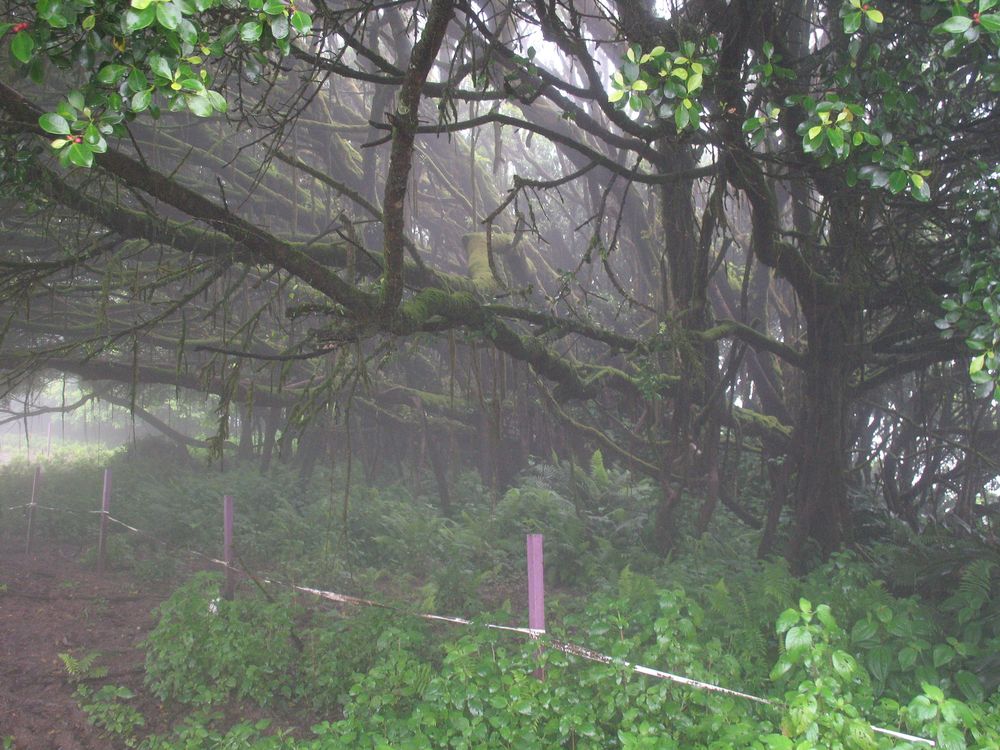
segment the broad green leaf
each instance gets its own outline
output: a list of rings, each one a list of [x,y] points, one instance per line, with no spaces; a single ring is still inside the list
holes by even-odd
[[[859,11],[847,13],[844,18],[844,33],[851,36],[859,30],[862,22],[862,13]]]
[[[114,64],[105,64],[98,72],[96,77],[97,81],[105,85],[115,85],[124,75],[127,69],[126,65]]]
[[[979,22],[982,28],[989,33],[993,33],[1000,32],[1000,14],[984,14],[980,16]]]
[[[856,667],[856,663],[853,657],[843,651],[837,650],[832,655],[832,663],[836,671],[844,678],[849,678],[854,672]]]
[[[173,80],[173,73],[168,62],[165,59],[158,55],[151,55],[148,61],[150,69],[155,75],[168,80]]]
[[[156,9],[152,5],[140,10],[130,9],[126,11],[122,19],[122,28],[126,35],[130,35],[136,31],[147,28],[153,24],[156,19]]]
[[[259,40],[262,34],[263,28],[260,22],[253,21],[245,23],[240,27],[240,34],[242,41],[251,44]]]
[[[289,25],[287,16],[283,15],[269,17],[269,24],[272,35],[276,40],[283,40],[287,38],[289,34]]]
[[[932,701],[939,703],[943,701],[945,697],[943,691],[938,686],[925,682],[922,685],[923,692]]]
[[[916,650],[908,646],[900,650],[897,658],[902,670],[909,670],[915,664],[918,654]]]
[[[131,0],[130,6],[137,10],[142,10],[150,6],[153,0]]]
[[[67,148],[68,160],[74,165],[87,168],[91,167],[93,163],[93,152],[90,146],[85,143],[74,143]]]
[[[950,646],[944,643],[941,643],[934,647],[933,655],[935,667],[943,667],[945,664],[949,664],[955,657],[955,650]]]
[[[156,6],[156,16],[159,24],[163,27],[169,30],[176,30],[182,19],[182,14],[179,8],[173,2],[158,2]]]
[[[621,89],[613,89],[610,93],[607,100],[611,103],[617,102],[623,98],[625,94],[625,91]]]
[[[864,12],[870,21],[877,24],[881,24],[884,20],[884,16],[882,12],[876,9],[870,9]]]
[[[300,10],[296,10],[291,16],[290,21],[292,26],[300,36],[310,33],[312,30],[312,19],[310,15]]]
[[[132,110],[136,112],[141,112],[145,110],[149,107],[151,100],[151,89],[146,89],[135,93],[131,99],[130,105]]]
[[[186,98],[187,107],[192,113],[200,117],[208,117],[212,115],[215,110],[210,100],[206,96],[198,95],[188,95]]]
[[[683,130],[688,124],[690,120],[689,111],[686,107],[681,106],[676,108],[674,114],[676,127],[679,132]]]
[[[969,29],[972,24],[972,20],[969,16],[956,15],[935,27],[934,31],[939,32],[943,32],[955,34],[963,33]]]
[[[199,39],[198,30],[190,20],[183,18],[179,23],[177,31],[182,41],[193,47],[198,44]]]
[[[789,628],[798,623],[800,616],[797,610],[789,608],[782,613],[777,620],[776,625],[776,629],[779,634],[786,632]]]
[[[23,63],[28,63],[32,56],[33,51],[35,47],[35,41],[31,34],[26,31],[21,31],[16,34],[11,42],[11,51],[15,58]]]
[[[206,90],[205,95],[209,100],[216,111],[224,113],[228,110],[228,104],[225,98],[218,92],[211,90]]]
[[[949,724],[941,724],[938,729],[936,737],[938,750],[966,750],[967,747],[964,734],[959,728]]]
[[[897,194],[904,190],[909,180],[907,173],[902,170],[894,170],[889,176],[888,185],[889,189],[893,194]]]
[[[138,68],[133,68],[129,75],[127,83],[130,91],[134,92],[138,92],[149,88],[149,83],[147,78],[143,71]]]
[[[806,626],[796,626],[789,629],[785,637],[785,645],[786,651],[791,652],[800,649],[805,649],[811,647],[813,642],[812,635]]]
[[[42,129],[49,133],[57,135],[66,135],[70,133],[70,127],[69,123],[65,118],[58,114],[52,113],[46,113],[39,117],[39,124]]]
[[[960,670],[955,675],[955,682],[967,700],[971,702],[980,702],[984,700],[985,695],[982,683],[976,675],[966,670]]]

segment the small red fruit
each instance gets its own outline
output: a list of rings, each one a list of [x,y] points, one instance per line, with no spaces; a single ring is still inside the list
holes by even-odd
[[[980,13],[975,11],[972,15],[972,19],[974,24],[979,24],[980,22]]]
[[[26,30],[30,28],[30,24],[27,22],[22,22],[15,24],[12,28],[12,32],[16,34]]]

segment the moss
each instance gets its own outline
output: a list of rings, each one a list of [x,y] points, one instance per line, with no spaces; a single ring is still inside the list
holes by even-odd
[[[775,417],[762,414],[758,412],[742,407],[733,407],[733,415],[736,420],[745,425],[769,431],[775,431],[786,437],[790,437],[792,433],[792,427],[783,424]]]
[[[424,289],[402,304],[400,310],[404,317],[415,329],[435,316],[448,320],[464,319],[471,320],[480,316],[480,307],[472,294],[463,291],[453,292],[437,289]]]
[[[495,264],[491,264],[488,250],[486,233],[470,233],[463,236],[463,244],[466,254],[468,271],[477,289],[482,293],[490,293],[496,290],[501,284],[501,280],[497,278],[493,270]],[[495,255],[503,252],[512,245],[513,238],[510,234],[493,234],[491,241],[491,249]]]

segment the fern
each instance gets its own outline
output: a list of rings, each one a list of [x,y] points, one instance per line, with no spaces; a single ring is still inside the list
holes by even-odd
[[[96,664],[100,654],[96,651],[92,651],[78,658],[67,652],[58,653],[71,682],[75,683],[91,679],[100,679],[108,675],[108,667]]]
[[[992,573],[996,566],[994,561],[986,559],[980,559],[967,564],[961,573],[959,585],[955,598],[961,604],[961,609],[967,609],[975,613],[979,613],[985,603],[990,600],[990,596],[992,584]]]

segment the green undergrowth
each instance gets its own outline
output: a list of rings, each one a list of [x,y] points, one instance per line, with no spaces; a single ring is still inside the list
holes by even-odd
[[[102,467],[107,462],[114,472],[113,516],[156,535],[164,544],[122,531],[111,536],[111,565],[136,579],[168,581],[185,570],[184,548],[221,553],[221,496],[236,496],[236,550],[240,564],[269,578],[364,596],[395,605],[395,609],[332,609],[278,585],[244,580],[234,601],[220,599],[218,576],[200,575],[180,586],[161,606],[146,645],[145,698],[122,686],[88,681],[79,704],[116,744],[151,749],[247,748],[674,748],[883,749],[921,746],[871,732],[870,724],[933,739],[945,750],[1000,747],[1000,559],[995,550],[941,533],[908,536],[898,531],[795,577],[782,562],[753,559],[758,535],[719,512],[707,535],[690,537],[699,498],[687,498],[678,515],[680,549],[667,560],[653,555],[650,535],[657,495],[653,483],[608,465],[597,452],[588,464],[536,463],[497,499],[471,474],[456,475],[451,515],[441,513],[430,476],[415,475],[374,486],[354,480],[346,499],[343,473],[320,470],[307,481],[283,464],[264,475],[253,466],[232,466],[224,473],[200,463],[135,459],[123,454],[67,457],[46,467],[39,502],[68,512],[38,512],[38,544],[78,544],[84,561],[93,560]],[[524,533],[545,534],[548,635],[608,654],[613,663],[597,663],[481,625],[488,622],[523,626]],[[769,706],[630,673],[625,660],[765,697]],[[32,467],[15,463],[0,469],[0,492],[14,505],[30,491]],[[184,719],[153,736],[141,708],[152,700],[181,711]],[[471,616],[477,627],[430,624],[405,612]],[[0,512],[0,531],[9,539],[24,532],[24,511]],[[742,484],[744,506],[760,513],[760,490],[749,472]]]
[[[322,750],[337,748],[776,748],[780,750],[917,748],[921,745],[874,733],[871,725],[932,739],[946,750],[997,748],[1000,737],[1000,696],[979,668],[982,658],[1000,648],[1000,633],[987,601],[957,591],[968,611],[961,619],[941,617],[916,597],[892,597],[867,564],[845,554],[804,579],[793,580],[779,564],[705,585],[665,584],[625,568],[614,583],[580,600],[572,613],[552,617],[549,635],[540,643],[482,626],[485,622],[518,623],[508,608],[485,615],[477,626],[461,627],[430,624],[401,612],[373,609],[337,612],[307,602],[249,592],[231,602],[219,599],[219,576],[202,574],[183,586],[158,609],[158,623],[147,639],[146,686],[160,701],[189,706],[192,712],[171,733],[131,738],[133,746],[158,750],[238,747]],[[771,706],[632,673],[624,662],[637,663],[767,698]],[[549,638],[576,643],[612,657],[612,664],[599,663],[561,652]],[[220,709],[235,700],[267,716],[252,723],[227,723]],[[120,717],[124,711],[91,705],[92,715]]]

